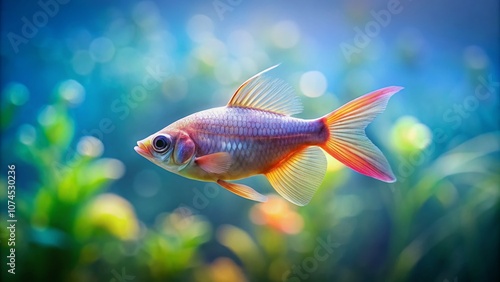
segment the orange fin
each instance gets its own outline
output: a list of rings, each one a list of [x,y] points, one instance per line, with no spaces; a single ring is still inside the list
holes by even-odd
[[[219,152],[213,154],[202,156],[195,159],[195,163],[206,172],[217,174],[221,174],[227,172],[231,164],[232,160],[230,154],[226,152]]]
[[[275,65],[255,75],[243,83],[234,94],[227,105],[229,107],[239,107],[259,109],[285,115],[291,115],[299,113],[302,111],[302,105],[298,97],[294,93],[293,89],[283,81],[278,79],[268,79],[262,75],[279,65]]]
[[[326,172],[327,163],[325,155],[319,147],[309,147],[296,153],[265,174],[273,187],[280,195],[289,201],[299,206],[303,206],[310,202],[314,194],[322,182]]]
[[[267,197],[259,193],[250,187],[242,184],[230,183],[223,180],[218,180],[217,183],[224,188],[231,192],[244,198],[260,202],[264,202],[267,201]]]
[[[377,90],[356,99],[348,103],[324,117],[323,118],[326,125],[329,128],[330,136],[323,147],[328,153],[341,162],[352,169],[362,174],[387,182],[394,182],[396,179],[387,160],[379,149],[369,140],[365,134],[365,128],[376,116],[384,111],[390,97],[402,89],[402,87],[391,86]]]

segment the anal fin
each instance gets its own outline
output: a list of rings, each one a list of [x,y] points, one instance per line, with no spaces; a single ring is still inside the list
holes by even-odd
[[[259,193],[250,187],[242,184],[232,183],[227,182],[223,180],[218,180],[217,183],[224,188],[231,192],[244,198],[260,202],[264,202],[267,201],[267,197]]]
[[[280,195],[289,201],[299,206],[303,206],[310,202],[314,194],[322,182],[326,172],[327,163],[325,155],[319,147],[309,147],[296,153],[265,174],[273,187]]]

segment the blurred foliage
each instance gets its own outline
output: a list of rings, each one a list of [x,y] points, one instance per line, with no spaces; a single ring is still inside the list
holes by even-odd
[[[67,102],[61,93],[54,103],[43,108],[36,126],[25,125],[20,129],[19,138],[23,144],[14,148],[21,161],[32,166],[35,183],[32,192],[17,188],[15,197],[17,226],[16,251],[16,281],[84,281],[101,279],[92,269],[113,269],[121,260],[126,266],[132,254],[143,259],[132,262],[139,267],[148,270],[150,274],[143,278],[148,281],[164,281],[165,278],[182,277],[188,274],[200,245],[209,239],[210,226],[204,219],[189,214],[189,210],[183,212],[175,211],[170,214],[165,214],[163,220],[154,228],[148,229],[140,225],[133,208],[127,200],[115,194],[103,193],[110,182],[123,176],[125,168],[121,161],[114,159],[102,158],[103,144],[99,139],[89,136],[82,137],[76,145],[76,150],[71,148],[74,131],[74,122],[68,114]],[[6,179],[2,179],[2,191],[6,191]],[[1,237],[6,238],[10,235],[3,228]],[[2,253],[8,253],[8,245],[2,245]],[[2,193],[2,200],[7,202],[7,193]],[[11,110],[2,115],[14,115]],[[6,216],[2,214],[2,221],[6,222]],[[166,256],[173,258],[165,261]],[[2,104],[10,104],[8,100]]]
[[[384,28],[356,53],[346,56],[338,44],[354,42],[357,35],[353,29],[374,21],[373,12],[387,7],[386,1],[370,4],[353,1],[326,2],[242,1],[226,10],[217,10],[211,1],[172,2],[132,1],[92,4],[76,0],[64,6],[27,44],[18,45],[20,55],[13,52],[9,40],[2,41],[2,69],[0,129],[2,136],[2,167],[16,164],[16,276],[2,270],[2,281],[437,281],[498,281],[500,151],[498,65],[498,29],[478,21],[472,21],[480,7],[485,22],[499,21],[491,13],[499,3],[465,4],[450,13],[448,8],[456,3],[413,3]],[[233,90],[249,76],[281,61],[280,78],[293,84],[304,103],[303,118],[316,118],[360,95],[386,85],[401,85],[406,88],[391,100],[385,113],[367,128],[368,135],[385,152],[399,181],[389,185],[354,173],[334,159],[328,156],[328,172],[322,185],[307,207],[296,207],[272,192],[267,203],[253,203],[218,188],[172,175],[145,161],[132,150],[136,141],[192,112],[225,104]],[[20,30],[20,18],[29,14],[25,6],[3,1],[2,35]],[[9,229],[1,227],[2,266],[7,263]],[[242,181],[260,191],[271,190],[268,182],[258,177]],[[7,203],[7,173],[0,173],[0,200]],[[442,18],[441,11],[452,24],[439,25],[421,19]],[[0,218],[5,224],[8,215],[4,204]],[[421,15],[416,23],[410,15]],[[467,21],[467,28],[455,25]]]

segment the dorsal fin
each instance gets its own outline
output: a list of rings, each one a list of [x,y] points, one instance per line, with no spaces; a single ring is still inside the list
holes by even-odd
[[[253,108],[285,115],[291,115],[299,113],[302,111],[302,105],[298,97],[294,93],[293,89],[286,83],[279,79],[269,79],[263,76],[265,73],[278,66],[277,64],[253,76],[242,84],[233,95],[228,104],[226,105],[229,107],[238,107]]]

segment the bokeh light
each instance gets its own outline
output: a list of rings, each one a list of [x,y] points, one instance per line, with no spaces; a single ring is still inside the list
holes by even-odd
[[[82,221],[81,225],[77,226],[79,230],[80,236],[90,236],[89,232],[91,232],[96,227],[105,229],[118,238],[125,240],[131,240],[137,237],[139,233],[139,227],[134,209],[125,199],[115,194],[101,194],[93,201],[92,201],[86,209],[86,219]]]
[[[96,161],[96,170],[103,172],[104,176],[109,179],[120,179],[125,173],[125,169],[126,171],[125,165],[120,161],[116,159],[106,158]]]
[[[90,55],[93,60],[100,63],[104,63],[110,61],[113,57],[115,53],[115,47],[113,43],[109,38],[105,37],[100,37],[95,39],[94,39],[90,45],[89,50]]]
[[[486,54],[482,48],[478,46],[474,45],[465,48],[464,53],[464,58],[466,65],[470,66],[473,69],[483,69],[487,67],[488,65],[488,58]]]
[[[231,50],[231,54],[239,58],[247,56],[252,55],[252,54],[256,47],[255,41],[252,35],[247,31],[242,29],[238,29],[230,33],[227,39],[227,46],[228,50]]]
[[[10,83],[6,86],[4,87],[2,95],[6,97],[8,97],[9,101],[14,105],[18,106],[22,106],[23,105],[29,100],[30,96],[28,88],[24,85],[20,83],[17,83],[13,82],[15,83]]]
[[[190,18],[186,26],[188,35],[194,42],[201,43],[213,38],[214,25],[211,19],[207,16],[198,14]]]
[[[85,98],[85,90],[83,86],[78,82],[74,80],[73,81],[72,79],[61,82],[57,88],[57,91],[61,98],[73,105],[77,105],[83,102]]]
[[[251,220],[256,224],[269,226],[287,234],[295,234],[301,231],[304,223],[302,218],[287,201],[280,197],[275,195],[268,195],[268,201],[263,203],[256,204],[251,210],[250,215]]]
[[[317,71],[310,71],[303,74],[300,78],[300,88],[303,94],[308,97],[313,98],[319,97],[323,95],[327,88],[327,81],[325,77],[321,72]]]
[[[38,121],[41,125],[45,125],[46,126],[51,125],[55,123],[57,118],[57,112],[54,106],[46,106],[40,111],[38,117]]]
[[[78,153],[84,156],[93,157],[98,157],[102,155],[104,151],[104,146],[100,140],[92,136],[83,136],[79,141],[77,145],[77,149]]]
[[[20,142],[24,144],[29,146],[34,144],[36,140],[36,130],[32,125],[26,124],[24,124],[19,127],[18,134]]]
[[[86,75],[90,74],[93,70],[95,65],[95,63],[89,51],[85,50],[79,50],[75,52],[71,61],[74,72],[80,75]]]
[[[132,13],[132,17],[135,23],[144,29],[151,29],[155,27],[159,23],[160,19],[159,11],[158,7],[156,3],[152,1],[140,1],[134,6]]]
[[[403,116],[397,120],[392,130],[392,139],[393,145],[397,148],[402,151],[409,151],[420,150],[424,149],[431,143],[432,139],[432,134],[429,128],[425,125],[419,122],[418,119],[412,116]]]
[[[223,42],[217,39],[213,38],[205,39],[202,44],[197,47],[194,51],[196,57],[198,58],[203,62],[208,65],[213,66],[220,60],[225,58],[227,54],[226,46]]]
[[[300,32],[298,27],[296,23],[292,21],[286,20],[287,21],[282,21],[275,24],[271,29],[271,40],[277,47],[286,49],[294,47],[298,43],[300,39]]]

